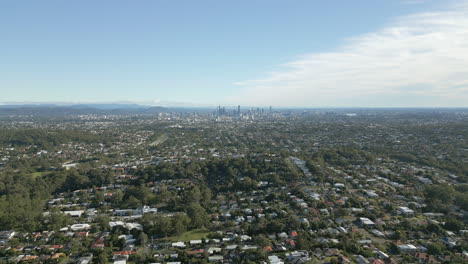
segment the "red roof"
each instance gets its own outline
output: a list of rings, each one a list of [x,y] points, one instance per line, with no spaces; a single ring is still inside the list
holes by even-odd
[[[90,247],[95,248],[104,248],[105,246],[105,244],[103,243],[95,243]]]
[[[290,231],[290,236],[293,237],[298,236],[298,233],[296,231],[292,231],[291,233]]]
[[[202,254],[206,251],[204,249],[200,249],[198,250],[188,251],[187,254],[189,255]]]
[[[272,247],[270,246],[265,246],[267,247],[263,247],[263,250],[267,252],[269,252],[273,251]]]
[[[52,249],[59,249],[64,248],[64,245],[53,245],[49,248]]]
[[[138,253],[135,251],[115,251],[117,252],[112,252],[112,255],[130,255]]]
[[[21,261],[26,261],[33,260],[39,257],[37,256],[26,256],[22,258]]]

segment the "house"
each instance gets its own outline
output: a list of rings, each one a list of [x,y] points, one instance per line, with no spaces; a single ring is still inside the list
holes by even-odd
[[[251,237],[247,235],[241,235],[240,237],[241,241],[247,241],[252,240],[252,237]]]
[[[285,256],[288,262],[295,263],[305,263],[311,260],[311,259],[308,252],[304,250],[298,250],[300,251],[295,251],[288,253],[285,254]]]
[[[220,253],[222,252],[222,248],[216,247],[212,247],[208,248],[207,252],[211,255],[215,254],[216,253]]]
[[[135,251],[114,251],[116,252],[112,252],[112,255],[114,259],[117,259],[128,258],[129,255],[132,255],[138,253]]]
[[[63,258],[67,257],[66,256],[66,254],[64,253],[57,253],[53,254],[50,258],[56,260],[57,260],[62,257]]]
[[[205,254],[205,250],[203,249],[197,249],[199,250],[195,250],[187,251],[187,255],[194,255],[199,256],[203,255],[204,252]]]
[[[334,248],[329,248],[331,249],[327,249],[324,254],[326,254],[324,255],[328,257],[333,256],[337,256],[341,253],[340,252],[338,249]]]
[[[189,242],[190,246],[197,246],[202,244],[202,240],[192,240]]]
[[[82,257],[78,260],[77,264],[88,264],[92,262],[92,260],[93,256],[84,256],[86,257]]]
[[[341,263],[351,263],[351,262],[346,256],[340,255],[338,258],[338,262]]]
[[[369,190],[368,190],[364,193],[366,193],[367,197],[372,198],[377,198],[380,196],[373,191]]]
[[[49,250],[53,251],[57,250],[62,249],[66,246],[62,245],[51,245],[49,248]]]
[[[174,242],[176,243],[172,243],[171,246],[177,248],[185,248],[186,246],[187,245],[183,242]]]
[[[238,245],[227,245],[226,248],[226,250],[230,251],[234,250],[238,248]]]
[[[73,235],[76,237],[87,237],[89,234],[89,232],[85,231],[83,232],[77,232]]]
[[[300,223],[306,225],[304,226],[309,227],[310,223],[308,220],[309,219],[304,218],[300,218],[299,221]]]
[[[270,246],[265,246],[264,248],[263,246],[263,251],[268,252],[272,252],[273,250],[274,249]]]
[[[208,258],[208,262],[213,263],[219,262],[221,263],[224,259],[224,257],[220,255],[217,255],[213,256],[209,256]]]
[[[15,231],[1,231],[0,234],[0,246],[1,244],[5,244],[12,238],[13,238],[16,233]]]
[[[136,239],[134,239],[133,235],[121,235],[120,234],[119,239],[124,239],[125,241],[125,245],[133,245],[136,241]]]
[[[281,260],[278,256],[274,255],[275,256],[268,256],[268,261],[269,259],[270,264],[284,264],[283,260]]]
[[[360,217],[358,221],[358,225],[362,227],[375,228],[375,223],[368,218],[364,217]]]
[[[105,247],[105,243],[103,242],[95,242],[97,243],[93,243],[91,247],[93,249],[104,249]]]
[[[290,247],[294,247],[296,245],[294,241],[290,239],[286,239],[285,241],[287,246]]]
[[[26,255],[28,256],[24,256],[19,260],[25,262],[36,260],[38,257],[38,256]]]
[[[457,245],[456,239],[455,241],[453,238],[447,237],[445,237],[441,239],[442,243],[443,243],[450,248],[451,248]]]
[[[286,238],[289,236],[284,232],[280,233],[277,233],[277,237],[281,239]]]
[[[374,253],[381,259],[388,259],[389,257],[389,255],[384,252],[380,250],[375,250]]]
[[[143,230],[143,226],[141,224],[137,223],[125,223],[124,225],[126,229],[131,230],[135,229],[141,231]]]
[[[355,262],[358,264],[368,264],[370,263],[366,258],[361,255],[355,255],[354,258],[355,258]]]
[[[317,257],[321,257],[323,254],[323,250],[320,248],[318,247],[314,249],[313,254],[313,255]]]
[[[83,210],[77,210],[73,211],[64,211],[63,213],[67,215],[69,215],[74,218],[78,218],[82,216],[82,213],[83,215],[85,211]]]
[[[250,250],[254,250],[258,249],[258,246],[254,245],[242,245],[242,250],[245,251]]]
[[[299,236],[297,235],[299,234],[295,231],[290,231],[289,233],[289,237],[292,238]]]
[[[404,253],[415,252],[418,250],[416,246],[409,244],[405,244],[401,245],[398,245],[398,250],[399,248],[400,252]]]
[[[75,232],[78,231],[82,231],[91,229],[91,226],[88,224],[75,224],[71,226],[70,229]]]
[[[402,215],[407,217],[414,216],[414,211],[411,209],[407,207],[399,207],[397,210],[397,214]]]
[[[376,229],[372,229],[374,230],[371,230],[371,234],[372,233],[377,236],[380,237],[385,237],[385,234],[384,234],[380,231]]]

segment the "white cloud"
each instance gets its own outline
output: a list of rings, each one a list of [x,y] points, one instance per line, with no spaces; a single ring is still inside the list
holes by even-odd
[[[429,0],[407,0],[400,2],[405,5],[409,5],[422,4],[429,2]]]
[[[231,100],[253,105],[304,106],[468,106],[468,3],[464,2],[444,11],[421,13],[399,18],[396,22],[376,32],[361,35],[349,40],[339,49],[328,52],[308,54],[281,66],[279,70],[271,73],[265,78],[240,82],[241,90],[240,94]]]

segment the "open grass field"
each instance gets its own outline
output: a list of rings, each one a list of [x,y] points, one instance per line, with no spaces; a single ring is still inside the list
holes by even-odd
[[[187,242],[191,240],[199,240],[207,237],[210,232],[204,229],[196,229],[198,230],[193,230],[182,234],[177,236],[168,237],[167,239],[172,242],[182,241]]]
[[[30,174],[32,175],[31,176],[34,178],[42,176],[48,173],[49,172],[34,172]]]

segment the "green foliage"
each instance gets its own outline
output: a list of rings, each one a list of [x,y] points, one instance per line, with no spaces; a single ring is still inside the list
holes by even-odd
[[[50,149],[51,147],[70,142],[91,143],[102,143],[107,144],[114,138],[109,134],[104,134],[100,135],[80,130],[56,130],[34,129],[22,129],[0,129],[0,145],[13,146],[31,146],[33,145],[43,149]]]
[[[445,247],[439,243],[431,243],[427,245],[427,249],[429,254],[434,255],[440,255],[443,251]]]
[[[465,185],[455,185],[455,186],[443,184],[434,184],[428,186],[424,189],[424,193],[429,209],[440,212],[447,213],[452,205],[460,206],[464,210],[468,210],[468,192],[465,191],[466,188]]]
[[[138,245],[142,246],[146,245],[146,244],[148,241],[148,237],[144,232],[140,232],[139,236],[138,237]]]
[[[206,211],[200,204],[196,203],[191,203],[193,204],[190,204],[186,207],[187,215],[190,219],[190,226],[193,230],[194,229],[205,227],[208,225],[209,221],[209,217]]]

